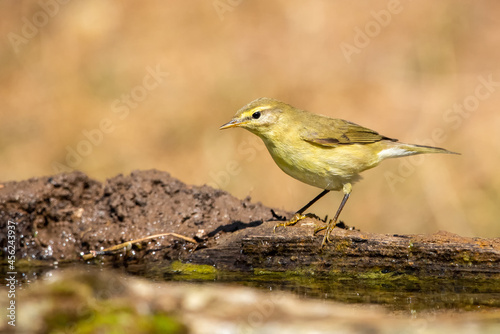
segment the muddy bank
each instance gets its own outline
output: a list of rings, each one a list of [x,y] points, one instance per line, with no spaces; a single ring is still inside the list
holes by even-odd
[[[18,258],[45,260],[77,260],[80,253],[109,247],[127,241],[161,233],[173,232],[195,238],[206,246],[215,241],[219,235],[241,229],[258,226],[264,221],[272,218],[269,208],[251,202],[249,198],[242,201],[225,192],[205,186],[200,187],[187,185],[172,177],[167,173],[154,170],[136,171],[127,176],[119,175],[102,183],[96,181],[79,172],[31,179],[25,181],[3,183],[0,189],[0,223],[3,230],[8,221],[16,222],[16,246]],[[160,258],[178,257],[180,253],[186,253],[201,245],[186,245],[184,241],[173,240],[150,242],[148,250],[158,249],[161,253]],[[3,239],[0,246],[3,250],[7,245]]]
[[[153,263],[169,263],[176,260],[197,264],[207,264],[223,270],[253,271],[257,270],[288,271],[304,270],[313,272],[332,273],[354,271],[401,272],[422,275],[435,275],[469,277],[500,277],[500,239],[466,238],[445,232],[428,235],[383,235],[338,228],[334,230],[330,244],[320,250],[322,235],[313,236],[314,225],[323,223],[310,217],[293,227],[281,228],[272,233],[278,215],[290,217],[291,213],[278,210],[273,214],[271,209],[249,199],[239,200],[226,192],[208,187],[187,185],[163,172],[152,170],[134,172],[127,176],[119,175],[102,183],[96,181],[79,172],[31,179],[19,182],[7,182],[0,185],[0,227],[4,230],[9,221],[16,224],[15,242],[17,259],[49,261],[81,261],[80,254],[161,233],[175,233],[194,239],[195,243],[171,236],[161,237],[145,241],[118,255],[98,258],[120,264],[149,266]],[[0,238],[2,256],[7,252],[7,239]]]

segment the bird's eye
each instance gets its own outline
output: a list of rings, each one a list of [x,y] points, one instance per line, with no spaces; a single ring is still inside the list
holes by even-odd
[[[261,114],[261,113],[257,111],[258,112],[254,112],[252,115],[253,118],[256,119],[260,118]]]

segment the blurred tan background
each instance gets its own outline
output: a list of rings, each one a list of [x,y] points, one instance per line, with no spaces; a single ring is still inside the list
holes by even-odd
[[[466,236],[500,236],[500,172],[500,15],[499,1],[318,1],[241,1],[235,0],[148,2],[43,0],[39,1],[0,1],[0,101],[0,181],[20,180],[76,168],[99,180],[137,169],[161,169],[189,184],[212,184],[242,198],[249,195],[267,205],[295,211],[321,191],[288,177],[276,166],[258,138],[242,129],[219,131],[217,127],[230,120],[236,110],[257,97],[274,97],[311,112],[347,119],[405,142],[435,145],[459,152],[462,156],[435,155],[390,160],[363,174],[365,179],[357,184],[340,219],[363,230],[390,233],[431,233],[443,229]],[[331,193],[311,208],[314,213],[333,216],[342,195]]]

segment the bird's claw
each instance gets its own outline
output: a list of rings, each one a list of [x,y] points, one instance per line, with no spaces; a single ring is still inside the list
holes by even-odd
[[[313,234],[314,236],[319,232],[327,228],[328,226],[328,224],[324,224],[326,225],[315,225],[315,230],[314,228]]]
[[[275,233],[276,229],[277,228],[283,226],[283,227],[290,226],[295,224],[299,221],[307,217],[307,215],[303,215],[299,213],[296,213],[289,221],[275,225],[273,229],[273,233]]]
[[[333,221],[333,218],[328,224],[315,229],[315,233],[322,230],[326,228],[326,231],[323,240],[321,244],[320,249],[324,247],[325,244],[330,242],[330,237],[331,233],[335,227],[336,225],[336,221]]]

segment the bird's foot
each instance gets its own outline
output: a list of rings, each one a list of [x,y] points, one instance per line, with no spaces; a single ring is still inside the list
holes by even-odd
[[[317,229],[318,231],[322,230],[326,228],[326,231],[322,242],[320,248],[321,250],[325,244],[330,242],[330,238],[331,232],[332,232],[336,225],[336,221],[335,221],[332,219],[327,225],[323,226],[319,229]],[[316,230],[315,231],[316,233]]]
[[[315,225],[315,230],[314,228],[313,236],[314,236],[319,232],[327,228],[328,226],[328,224],[323,224],[325,225]]]
[[[284,227],[294,225],[301,220],[310,217],[310,218],[317,217],[313,214],[309,214],[304,215],[300,213],[296,213],[291,219],[286,222],[282,223],[280,223],[274,226],[273,233],[275,233],[276,229],[277,228],[282,226]]]

